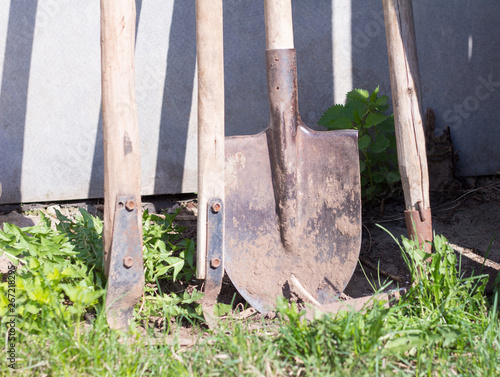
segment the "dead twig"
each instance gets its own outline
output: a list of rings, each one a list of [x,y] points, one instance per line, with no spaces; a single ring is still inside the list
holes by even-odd
[[[363,224],[363,226],[366,230],[368,232],[369,238],[369,246],[367,251],[365,252],[368,253],[371,251],[372,243],[372,238],[371,233],[369,229],[366,225]]]
[[[436,207],[432,209],[433,214],[439,212],[449,211],[459,206],[464,202],[461,200],[468,196],[477,191],[483,190],[488,188],[498,190],[498,187],[495,187],[499,184],[497,182],[493,182],[493,183],[473,189],[467,191],[463,194],[457,198],[440,206]],[[391,218],[383,219],[376,221],[378,223],[384,223],[388,222],[404,220],[404,216],[396,216]],[[366,222],[367,223],[373,223],[375,216]],[[451,207],[448,207],[454,203],[458,203]],[[448,208],[442,208],[446,207]]]
[[[251,307],[248,308],[238,313],[232,315],[233,318],[238,319],[245,319],[257,313],[257,311],[255,308]]]
[[[138,311],[137,316],[139,315],[143,308],[145,303],[145,293],[143,293],[142,298],[142,303]]]
[[[403,281],[402,277],[395,275],[392,274],[376,266],[367,259],[361,256],[360,255],[359,259],[363,264],[374,271],[379,273],[384,276],[388,277],[393,280],[400,283]]]

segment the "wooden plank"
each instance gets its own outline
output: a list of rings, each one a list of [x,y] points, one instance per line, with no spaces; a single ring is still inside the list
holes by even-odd
[[[224,203],[224,66],[223,43],[223,17],[222,0],[196,0],[197,41],[198,87],[198,201],[197,246],[197,278],[204,279],[206,271],[207,235],[207,203],[212,198],[219,198]]]
[[[142,212],[140,192],[141,182],[140,151],[139,134],[135,93],[134,58],[136,12],[134,0],[101,0],[101,58],[102,80],[102,103],[104,142],[104,199],[105,197],[103,243],[106,275],[109,271],[110,256],[115,210],[115,203],[118,195],[135,195],[137,209]],[[138,218],[142,244],[141,215]]]

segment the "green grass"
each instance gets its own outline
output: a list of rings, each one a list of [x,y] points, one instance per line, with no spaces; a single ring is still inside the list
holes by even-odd
[[[199,306],[194,302],[199,293],[183,296],[164,294],[150,290],[140,314],[136,308],[137,320],[126,333],[113,331],[107,326],[102,304],[104,297],[95,293],[87,300],[81,300],[79,308],[66,312],[68,296],[65,289],[57,290],[56,286],[38,266],[30,272],[29,263],[22,263],[17,275],[29,278],[40,275],[43,289],[51,289],[56,295],[44,305],[37,303],[37,297],[19,289],[17,300],[25,305],[32,304],[31,311],[18,316],[17,368],[15,372],[9,369],[3,356],[0,375],[43,376],[408,376],[500,376],[500,331],[498,317],[498,291],[491,298],[484,295],[485,277],[465,278],[460,270],[460,263],[444,238],[437,235],[434,244],[435,251],[429,263],[424,264],[428,256],[411,241],[402,239],[401,250],[416,283],[395,306],[386,309],[380,302],[361,312],[346,312],[336,315],[327,315],[313,322],[306,322],[296,307],[283,301],[278,302],[278,317],[273,321],[260,322],[231,319],[223,320],[215,331],[207,330],[200,316]],[[99,242],[100,222],[92,217],[73,224],[71,236],[56,238],[67,233],[62,227],[56,232],[46,232],[47,241],[25,239],[29,229],[22,230],[13,238],[4,233],[0,234],[2,250],[12,250],[26,241],[39,245],[35,256],[42,266],[50,258],[52,265],[75,266],[91,274],[94,286],[88,287],[89,280],[69,272],[56,283],[71,287],[82,287],[83,292],[99,292]],[[182,240],[170,219],[153,218],[156,225],[151,224],[151,216],[144,219],[154,231],[145,230],[146,243],[152,260],[150,282],[191,275],[192,262],[186,261],[181,268],[164,268],[179,262],[178,258],[190,258],[190,243]],[[159,332],[149,326],[141,327],[148,316],[163,316],[167,324]],[[65,258],[53,249],[56,242],[72,242],[73,248],[62,247],[68,254]],[[192,344],[184,346],[186,335],[179,326],[187,324],[191,327]],[[4,340],[7,318],[4,314],[1,335]],[[54,252],[44,254],[42,243],[50,246]],[[93,269],[86,264],[90,260],[97,266]],[[155,274],[166,270],[167,275]]]

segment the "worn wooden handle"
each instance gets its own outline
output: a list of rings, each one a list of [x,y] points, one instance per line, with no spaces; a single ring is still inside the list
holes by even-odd
[[[388,51],[397,145],[398,160],[405,200],[405,217],[410,238],[417,239],[422,244],[426,241],[432,241],[433,237],[429,193],[429,182],[425,140],[422,118],[421,94],[412,5],[411,0],[383,0],[384,13]],[[424,247],[427,252],[431,252],[431,244],[426,242]]]
[[[406,210],[417,210],[430,208],[429,195],[429,183],[424,132],[422,120],[422,109],[420,99],[420,84],[413,15],[411,0],[383,0],[384,13],[388,51],[397,145],[398,158],[405,199]]]
[[[134,57],[136,12],[135,14],[135,0],[101,0],[101,44],[102,100],[104,151],[104,195],[105,199],[104,220],[104,247],[105,267],[106,275],[109,270],[110,254],[116,202],[117,195],[134,195],[136,199],[136,207],[141,211],[141,200],[140,196],[141,182],[140,151],[139,135],[135,94]],[[139,228],[142,236],[141,216],[138,216]]]
[[[266,46],[268,50],[277,49],[293,49],[294,47],[293,31],[292,10],[291,0],[264,0],[265,10],[266,38]]]
[[[207,218],[207,203],[212,198],[218,198],[224,201],[224,66],[223,43],[223,15],[222,0],[196,0],[196,7],[198,83],[198,200],[197,255],[197,277],[201,279],[205,278],[206,266]]]

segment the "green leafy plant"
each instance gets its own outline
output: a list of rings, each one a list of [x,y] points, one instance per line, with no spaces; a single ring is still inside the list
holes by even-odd
[[[391,194],[400,180],[400,175],[398,170],[396,150],[396,142],[394,130],[394,119],[392,114],[386,114],[389,108],[387,96],[379,96],[379,86],[371,93],[362,89],[356,89],[346,94],[346,105],[338,104],[330,107],[323,115],[318,123],[330,130],[349,129],[355,129],[359,131],[359,137],[358,142],[360,154],[360,164],[362,191],[363,198],[369,201]]]
[[[442,237],[435,237],[433,248],[437,251],[431,262],[427,261],[429,257],[413,240],[400,242],[401,250],[406,258],[415,283],[403,297],[390,308],[379,302],[363,311],[346,311],[335,314],[327,314],[309,323],[295,304],[282,300],[278,303],[276,319],[259,322],[231,318],[221,321],[215,329],[207,330],[195,325],[164,337],[156,331],[144,331],[133,326],[125,333],[113,331],[107,325],[104,310],[96,310],[96,317],[91,326],[79,333],[73,324],[51,318],[48,309],[39,311],[40,332],[23,329],[16,341],[17,365],[10,375],[5,362],[0,365],[0,375],[32,376],[45,375],[192,376],[262,376],[472,376],[499,376],[500,372],[498,347],[500,343],[500,323],[498,315],[498,293],[489,306],[483,294],[484,278],[463,279],[459,261]],[[151,316],[159,316],[158,311],[186,309],[176,318],[193,315],[183,306],[200,295],[185,292],[178,295],[155,296],[146,294],[144,308],[141,313],[149,312]],[[0,339],[7,339],[7,326],[0,326]],[[0,239],[11,237],[5,233],[0,233]],[[7,349],[7,341],[1,345]]]
[[[49,218],[42,213],[40,223],[35,226],[22,228],[6,223],[0,234],[0,253],[8,257],[17,268],[15,279],[16,288],[15,313],[23,318],[21,327],[34,331],[41,331],[41,317],[50,318],[68,323],[73,321],[78,323],[85,312],[102,310],[105,282],[102,243],[103,221],[91,215],[86,211],[80,208],[80,215],[74,221],[56,211],[58,223],[54,230]],[[146,211],[143,216],[144,256],[146,283],[158,283],[158,279],[174,280],[179,279],[191,279],[195,270],[194,262],[195,246],[193,240],[181,239],[182,228],[172,225],[177,213],[163,217],[150,214]],[[159,298],[162,308],[167,308],[169,316],[197,314],[199,312],[194,301],[200,298],[201,294],[195,291],[191,293],[163,295]],[[9,289],[8,282],[0,283],[0,317],[4,317],[9,309]]]
[[[485,307],[484,289],[488,280],[488,274],[465,277],[461,268],[461,259],[458,259],[454,251],[445,237],[440,235],[435,235],[432,243],[433,253],[427,253],[424,249],[423,245],[419,245],[418,241],[402,237],[402,245],[395,239],[401,249],[402,255],[415,283],[410,290],[410,295],[420,304],[413,307],[421,307],[421,314],[427,311],[439,311],[444,312],[456,307],[461,302],[466,302],[471,305],[477,306],[478,311]]]
[[[93,267],[89,267],[84,260],[79,257],[80,251],[75,250],[75,245],[71,240],[72,234],[63,233],[59,234],[56,230],[52,229],[50,220],[42,214],[40,223],[34,227],[20,228],[11,224],[4,224],[4,231],[0,232],[0,250],[18,267],[16,277],[16,313],[24,319],[18,326],[35,331],[41,331],[39,317],[42,312],[49,318],[67,322],[81,316],[85,310],[100,303],[100,299],[104,292],[102,280],[95,275]],[[8,287],[6,282],[0,286],[0,316],[4,316],[8,308]]]
[[[185,228],[175,226],[173,222],[178,213],[159,216],[145,211],[143,215],[143,226],[145,278],[146,281],[155,281],[155,279],[167,279],[175,281],[177,279],[190,280],[194,274],[195,270],[194,262],[195,248],[195,244],[193,240],[187,239],[182,239],[182,232]]]

